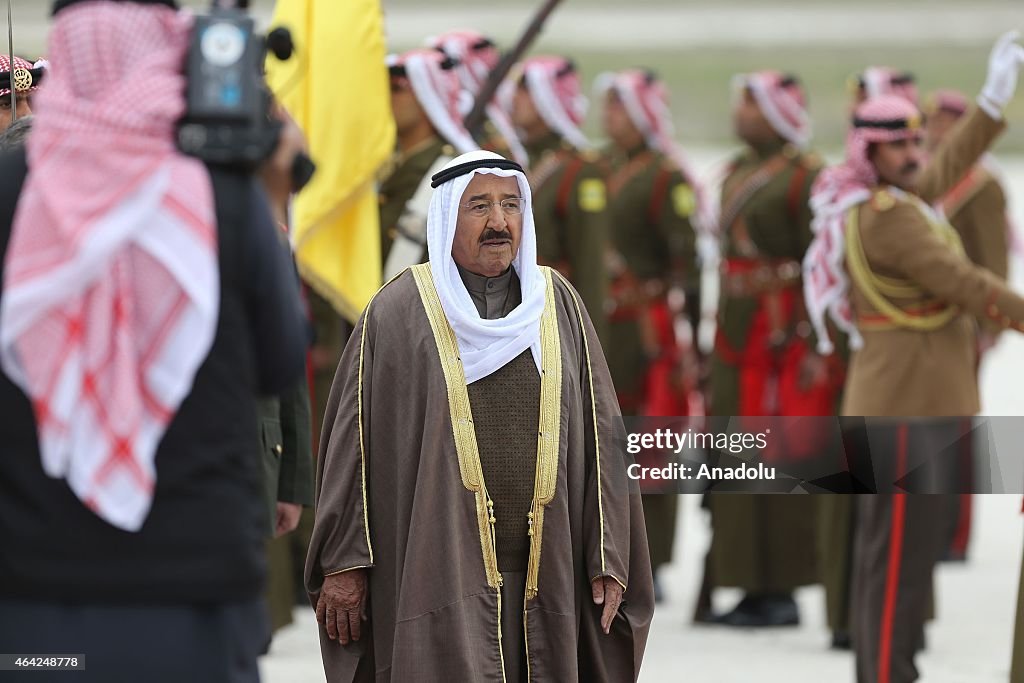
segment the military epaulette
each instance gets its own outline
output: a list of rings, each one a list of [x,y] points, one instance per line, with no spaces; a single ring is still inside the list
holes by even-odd
[[[870,202],[870,206],[875,210],[881,212],[887,211],[894,207],[896,203],[896,199],[887,189],[879,189],[874,194]]]
[[[598,150],[589,149],[585,150],[581,150],[577,152],[578,156],[585,162],[591,164],[596,164],[602,160],[602,155]]]

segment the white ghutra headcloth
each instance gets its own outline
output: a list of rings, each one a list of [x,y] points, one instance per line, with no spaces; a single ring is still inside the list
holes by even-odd
[[[518,165],[493,152],[477,151],[456,157],[435,176],[437,186],[430,203],[427,226],[429,262],[434,282],[444,313],[456,336],[467,384],[492,374],[529,348],[539,370],[541,366],[540,321],[546,299],[546,281],[537,263],[536,242],[530,187],[525,175]],[[522,295],[521,303],[503,318],[488,320],[481,317],[460,275],[452,253],[458,215],[465,191],[475,174],[491,174],[503,177],[516,177],[524,203],[520,247],[511,264],[519,277]]]

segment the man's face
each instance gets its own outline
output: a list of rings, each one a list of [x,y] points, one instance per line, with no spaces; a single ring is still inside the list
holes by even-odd
[[[920,135],[909,139],[875,144],[869,157],[875,168],[881,181],[904,190],[912,190],[915,184],[923,163],[922,141]]]
[[[736,103],[733,109],[733,121],[735,135],[748,144],[755,145],[766,143],[777,137],[776,133],[765,117],[753,94],[749,88],[744,88],[742,95]]]
[[[928,115],[925,125],[925,144],[929,152],[934,151],[946,136],[949,130],[956,124],[958,117],[951,113],[940,109]]]
[[[516,88],[513,98],[511,117],[512,123],[520,130],[528,133],[534,131],[544,125],[533,99],[525,83],[520,82]]]
[[[615,90],[609,90],[604,103],[602,122],[606,134],[619,148],[629,150],[640,144],[643,140],[643,136],[632,121],[620,96]]]
[[[452,257],[458,265],[475,274],[487,277],[495,277],[506,271],[519,249],[522,233],[523,215],[506,212],[497,202],[520,197],[519,187],[516,177],[503,177],[491,174],[474,174],[461,199],[452,249]],[[485,216],[473,216],[473,206],[479,211],[487,202],[491,203]],[[530,209],[521,205],[523,212]]]
[[[0,133],[8,128],[12,122],[10,95],[9,94],[0,97]],[[21,118],[32,114],[31,105],[31,97],[29,93],[20,93],[16,95],[16,110],[17,118]]]
[[[423,121],[425,114],[414,94],[408,79],[392,77],[390,81],[391,104],[393,116],[396,124],[396,132],[400,135],[413,129]]]

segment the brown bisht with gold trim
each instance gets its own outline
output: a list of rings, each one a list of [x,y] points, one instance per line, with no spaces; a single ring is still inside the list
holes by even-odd
[[[316,521],[305,574],[314,605],[325,575],[359,567],[369,567],[368,617],[361,640],[342,646],[319,627],[327,681],[505,682],[502,637],[525,637],[527,680],[627,683],[638,676],[653,610],[653,587],[638,487],[626,474],[619,412],[604,356],[590,320],[572,287],[546,267],[547,301],[541,323],[542,362],[539,433],[525,604],[502,604],[488,493],[480,462],[467,388],[456,344],[425,263],[403,272],[376,295],[361,319],[342,357],[331,393],[318,462]],[[609,575],[625,586],[624,600],[608,636],[600,628],[601,607],[592,603],[591,579]],[[521,610],[525,633],[501,633],[502,610]]]

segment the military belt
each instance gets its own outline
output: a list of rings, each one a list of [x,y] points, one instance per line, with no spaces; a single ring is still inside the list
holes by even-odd
[[[720,269],[722,293],[732,297],[748,297],[798,286],[803,270],[799,261],[792,259],[725,259]]]

